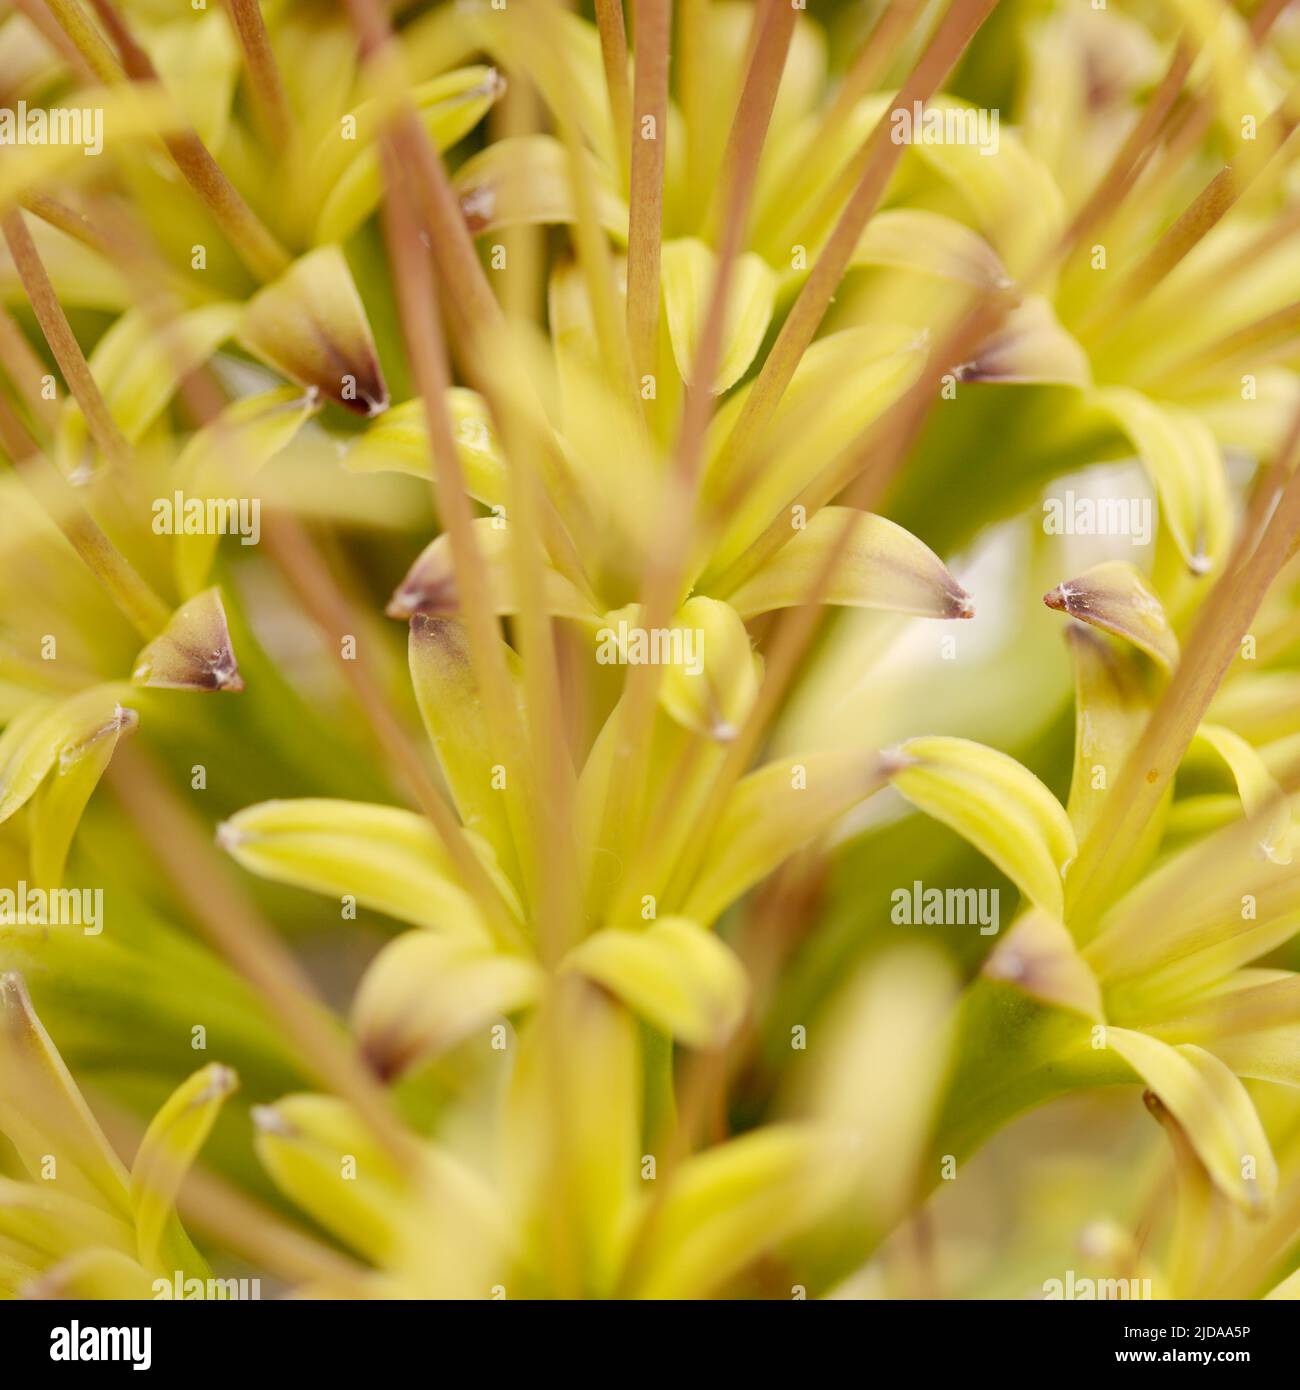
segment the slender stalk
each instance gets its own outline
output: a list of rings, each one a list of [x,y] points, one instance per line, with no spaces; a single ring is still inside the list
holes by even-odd
[[[808,204],[818,180],[818,152],[832,148],[858,103],[878,86],[899,50],[922,6],[921,0],[896,0],[884,7],[821,121],[786,159],[782,201],[772,215],[780,219],[773,226],[759,229],[761,240],[773,253],[796,240],[796,229],[807,214]]]
[[[59,413],[57,402],[47,399],[41,388],[41,381],[46,374],[45,365],[31,347],[20,327],[6,308],[0,307],[0,364],[34,419],[46,430],[51,430],[57,422]]]
[[[635,10],[635,79],[634,96],[635,126],[632,132],[627,289],[627,324],[634,370],[639,378],[655,372],[659,346],[660,266],[664,168],[667,139],[668,70],[671,35],[671,0],[639,0]]]
[[[111,48],[99,31],[89,20],[77,0],[43,0],[46,6],[94,76],[106,86],[121,81],[122,70]]]
[[[15,209],[4,215],[3,232],[17,271],[44,336],[99,448],[114,469],[124,472],[129,468],[130,447],[113,420],[55,292],[21,213]]]
[[[253,275],[264,281],[276,278],[291,264],[289,254],[253,212],[222,171],[198,135],[193,130],[161,137],[174,163],[202,200],[233,248]],[[160,84],[158,73],[144,49],[139,46],[110,0],[90,0],[117,47],[125,74],[133,81]],[[74,0],[58,0],[59,9],[80,14]],[[116,73],[106,76],[104,80],[117,80]]]
[[[243,53],[250,84],[258,111],[271,141],[281,152],[288,149],[292,136],[293,122],[289,102],[262,15],[258,0],[226,0]]]
[[[594,9],[601,45],[602,59],[610,105],[615,147],[619,161],[621,180],[624,187],[628,185],[631,165],[632,103],[628,79],[628,54],[626,28],[622,0],[595,0]]]
[[[1095,342],[1120,329],[1127,308],[1145,298],[1203,239],[1239,201],[1267,167],[1281,173],[1294,153],[1294,121],[1290,113],[1297,99],[1294,90],[1277,107],[1260,129],[1262,152],[1249,151],[1219,171],[1150,250],[1122,278],[1104,305],[1080,327]]]
[[[905,147],[890,140],[891,110],[912,108],[914,103],[926,101],[936,92],[998,0],[955,0],[917,66],[913,69],[892,107],[883,114],[854,163],[863,167],[855,189],[803,287],[759,373],[724,448],[727,458],[746,453],[771,417],[822,320],[869,218],[875,210]]]

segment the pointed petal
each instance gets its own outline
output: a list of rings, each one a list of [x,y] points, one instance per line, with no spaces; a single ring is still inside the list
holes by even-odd
[[[301,384],[319,389],[324,395],[356,413],[373,416],[388,408],[388,395],[365,311],[343,254],[336,245],[319,247],[294,263],[279,279],[259,291],[246,307],[239,332],[240,341],[252,353]]]
[[[1236,783],[1244,812],[1249,819],[1267,816],[1267,825],[1260,843],[1261,852],[1276,863],[1287,864],[1291,859],[1290,836],[1291,820],[1290,805],[1277,781],[1269,772],[1259,753],[1241,736],[1220,725],[1204,722],[1198,729],[1194,743],[1211,748],[1227,765]]]
[[[111,760],[121,736],[134,730],[139,720],[135,711],[119,707],[116,716],[79,744],[65,746],[60,752],[55,770],[36,792],[32,805],[30,822],[32,875],[37,884],[49,888],[61,887],[66,860],[75,833],[89,800]]]
[[[805,529],[794,531],[790,540],[755,574],[725,598],[743,618],[804,603],[834,550],[841,546],[840,557],[832,571],[823,603],[884,610],[937,618],[966,618],[974,615],[973,602],[934,553],[908,531],[883,517],[838,506],[828,506],[815,513]],[[846,525],[851,529],[846,544],[842,540]]]
[[[468,495],[488,506],[507,504],[509,486],[506,462],[501,452],[486,402],[475,392],[457,386],[447,391],[446,400]],[[427,479],[434,478],[424,403],[418,397],[390,409],[358,437],[344,458],[344,467],[357,472],[396,471]]]
[[[551,225],[577,222],[568,157],[563,145],[551,135],[538,134],[497,139],[465,163],[452,180],[468,228],[474,237],[517,225]],[[628,207],[615,192],[594,158],[586,157],[601,224],[613,238],[625,243],[628,231]]]
[[[135,308],[118,318],[96,345],[88,361],[112,417],[128,443],[135,444],[158,419],[186,375],[207,361],[221,344],[234,335],[241,317],[241,305],[223,303],[205,306],[180,315],[163,331],[147,312]],[[68,400],[59,429],[59,450],[71,468],[81,464],[87,445],[88,428],[75,400]]]
[[[1138,653],[1121,648],[1082,626],[1071,625],[1066,632],[1074,660],[1075,684],[1075,734],[1073,771],[1067,808],[1079,842],[1084,839],[1102,812],[1109,792],[1147,721],[1156,696]],[[1161,817],[1153,817],[1156,839],[1161,827]],[[1148,849],[1154,854],[1154,839]]]
[[[129,1219],[131,1214],[126,1171],[99,1126],[35,1012],[21,976],[12,972],[0,975],[0,1128],[33,1178],[41,1173],[47,1154],[55,1158],[61,1191]]]
[[[1013,986],[1032,998],[1101,1022],[1104,1016],[1100,986],[1090,967],[1079,953],[1069,932],[1060,921],[1035,910],[1023,915],[995,948],[981,969],[984,976]]]
[[[213,587],[190,599],[174,612],[164,632],[144,647],[138,656],[132,678],[135,684],[148,687],[209,692],[243,690],[243,681],[239,674],[219,588]]]
[[[446,73],[409,91],[409,98],[437,150],[444,151],[457,143],[478,124],[505,90],[505,80],[491,67],[473,66]],[[345,241],[377,208],[383,193],[383,175],[380,160],[373,144],[362,145],[359,137],[356,155],[329,192],[316,224],[313,240],[319,244]],[[355,114],[358,138],[370,125],[378,123],[379,113],[370,114],[364,109]],[[328,144],[337,146],[337,136],[331,136]]]
[[[898,208],[881,211],[870,219],[849,262],[851,266],[874,265],[912,270],[987,290],[1008,288],[1011,284],[995,251],[983,237],[963,223],[947,216],[917,208]]]
[[[212,1130],[221,1107],[238,1086],[238,1076],[229,1068],[213,1063],[193,1074],[174,1091],[152,1120],[142,1140],[131,1173],[131,1196],[135,1214],[140,1264],[150,1269],[159,1268],[165,1239],[175,1221],[174,1204],[182,1182]]]
[[[434,617],[449,617],[459,613],[460,601],[449,534],[443,533],[421,552],[385,608],[389,616],[405,620],[419,614]],[[514,614],[520,611],[509,529],[496,525],[495,518],[479,518],[474,524],[479,550],[487,570],[496,614]],[[550,566],[543,565],[543,600],[547,614],[592,624],[599,622],[599,616],[569,580]]]
[[[1044,596],[1045,605],[1131,642],[1167,670],[1171,670],[1178,662],[1179,646],[1160,600],[1142,574],[1128,561],[1108,561],[1092,567],[1077,578],[1065,582]]]
[[[494,754],[470,653],[468,637],[457,619],[417,616],[411,620],[408,649],[412,678],[421,716],[465,828],[481,833],[490,843],[506,873],[513,876],[517,861],[507,798],[515,794],[518,777],[512,779],[498,752]],[[507,653],[507,663],[517,666],[513,651]],[[494,769],[505,770],[504,786]]]
[[[8,819],[33,796],[44,779],[66,752],[70,759],[77,756],[76,751],[94,742],[102,734],[121,727],[133,717],[119,702],[127,688],[121,685],[101,685],[82,692],[64,701],[34,702],[8,723],[0,737],[0,823]]]
[[[1006,316],[999,328],[979,346],[974,360],[960,367],[958,375],[961,380],[973,382],[1030,383],[1058,384],[1083,388],[1092,385],[1091,367],[1087,355],[1074,338],[1060,325],[1048,301],[1039,296],[1029,296]]]

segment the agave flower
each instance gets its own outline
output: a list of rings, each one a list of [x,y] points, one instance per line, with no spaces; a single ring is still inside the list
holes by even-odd
[[[620,5],[437,6],[393,20],[368,0],[162,17],[151,5],[57,3],[4,21],[0,55],[14,97],[102,111],[110,172],[92,178],[68,149],[30,145],[0,175],[13,319],[0,319],[0,443],[13,464],[0,564],[33,590],[30,609],[5,615],[0,863],[42,891],[103,880],[118,907],[102,940],[48,920],[0,926],[54,1031],[135,1103],[127,1062],[148,1071],[148,1109],[212,1038],[245,1081],[213,1143],[212,1162],[254,1188],[247,1127],[268,1180],[349,1253],[267,1235],[255,1253],[297,1292],[440,1297],[778,1295],[868,1290],[930,1189],[1015,1115],[1058,1096],[1139,1081],[1166,1133],[1179,1196],[1154,1252],[1107,1225],[1098,1258],[1158,1269],[1162,1292],[1287,1290],[1295,1117],[1260,1084],[1296,1083],[1291,814],[1296,439],[1288,165],[1294,56],[1273,4],[1251,18],[1183,1],[1142,20],[1065,3],[1026,20],[1014,46],[989,2],[886,7],[860,35],[847,9],[820,25],[781,3],[637,4],[629,36]],[[961,736],[961,714],[916,737],[932,667],[891,680],[881,647],[916,619],[972,619],[966,565],[940,559],[1081,466],[1136,455],[1160,509],[1150,564],[1104,555],[1070,568],[1036,530],[1074,665],[1075,756],[1066,805],[1049,749]],[[6,1291],[146,1293],[158,1276],[206,1274],[171,1210],[233,1080],[228,1064],[206,1066],[161,1106],[128,1182],[16,982],[3,1092]],[[897,821],[902,801],[957,832],[1022,898],[1013,928],[991,948],[954,949],[970,981],[955,1006],[953,966],[914,944],[862,962],[860,933],[816,929],[821,850],[862,802],[941,872],[956,840]],[[317,998],[300,947],[387,927],[404,926],[365,963],[319,969],[331,998],[353,993],[346,1032]],[[1069,698],[1037,645],[1024,684],[983,671],[970,688],[1019,711]],[[876,715],[829,748],[816,710],[847,672]],[[141,975],[137,1052],[75,1020],[120,1018]],[[959,95],[1017,89],[1022,108],[1001,126]],[[205,1230],[240,1251],[239,1226],[207,1184]],[[376,610],[409,626],[409,689]],[[153,918],[190,915],[230,966]],[[98,815],[106,772],[126,827]],[[57,1081],[52,1100],[32,1095],[31,1066]],[[926,121],[985,138],[926,140]]]

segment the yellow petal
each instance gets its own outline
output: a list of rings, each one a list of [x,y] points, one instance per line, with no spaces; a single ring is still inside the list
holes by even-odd
[[[508,473],[485,400],[473,391],[458,387],[447,390],[446,400],[468,495],[488,506],[505,505],[508,499]],[[357,472],[396,471],[427,479],[434,478],[424,403],[418,398],[391,408],[359,436],[344,458],[344,466]]]
[[[450,536],[444,532],[420,553],[385,608],[389,616],[406,620],[417,614],[435,617],[456,615],[461,607],[455,572]],[[496,524],[495,518],[479,518],[474,524],[480,554],[487,569],[494,613],[515,614],[520,610],[510,531]],[[543,565],[543,602],[547,613],[592,624],[599,622],[599,616],[573,584],[549,565]]]
[[[661,276],[666,316],[674,355],[682,379],[690,384],[716,275],[717,257],[707,245],[694,237],[665,242],[662,249]],[[737,257],[729,286],[727,315],[717,369],[710,390],[715,396],[729,389],[747,370],[762,343],[773,311],[777,277],[760,257],[751,253]]]
[[[535,962],[445,937],[413,932],[403,935],[382,949],[366,971],[353,1004],[352,1023],[365,1056],[380,1075],[389,1079],[419,1062],[440,1054],[478,1029],[536,1003],[545,978]]]
[[[184,1178],[210,1133],[223,1103],[238,1087],[238,1078],[229,1068],[213,1063],[193,1074],[174,1091],[152,1120],[142,1140],[131,1172],[131,1194],[135,1215],[140,1264],[150,1269],[159,1269],[165,1237],[176,1235],[168,1229],[175,1222],[174,1203]]]
[[[938,618],[968,618],[974,615],[974,603],[935,554],[907,530],[880,516],[830,505],[819,510],[804,529],[794,530],[790,540],[756,573],[730,594],[721,594],[743,618],[805,603],[835,550],[839,554],[826,587],[823,603],[884,610]]]
[[[695,882],[682,906],[685,915],[703,923],[712,922],[725,908],[797,850],[833,825],[844,813],[883,786],[888,764],[877,754],[825,753],[770,763],[740,780],[729,796]]]
[[[0,737],[0,823],[9,818],[32,797],[43,780],[65,753],[71,758],[101,735],[122,728],[133,716],[119,702],[128,688],[122,685],[101,685],[62,701],[33,702],[8,723]]]
[[[1226,763],[1236,783],[1244,812],[1248,818],[1267,817],[1267,826],[1259,847],[1267,857],[1280,864],[1289,863],[1291,858],[1289,835],[1291,824],[1290,806],[1280,786],[1268,770],[1259,753],[1241,736],[1222,726],[1207,722],[1199,726],[1194,744],[1208,747]]]
[[[1107,1045],[1115,1049],[1178,1121],[1217,1187],[1246,1212],[1265,1210],[1277,1191],[1277,1167],[1266,1135],[1245,1088],[1222,1062],[1201,1048],[1188,1044],[1175,1048],[1142,1033],[1109,1026],[1106,1033]]]
[[[1062,874],[1078,850],[1068,816],[1053,795],[1031,772],[1006,754],[967,740],[936,736],[910,740],[899,749],[901,764],[891,775],[892,783],[911,804],[956,830],[1012,879],[1034,904],[1059,920],[1063,911]]]
[[[724,743],[734,737],[758,694],[758,664],[742,620],[729,604],[698,595],[684,603],[667,631],[670,651],[660,688],[660,700],[667,712],[683,727]],[[645,630],[633,627],[633,644]],[[653,642],[657,633],[644,635]]]
[[[21,977],[12,972],[0,975],[0,1128],[33,1180],[42,1175],[48,1157],[54,1158],[60,1191],[130,1221],[132,1213],[126,1171],[104,1135],[35,1012]]]
[[[467,161],[452,179],[467,226],[474,236],[513,226],[573,223],[579,219],[574,204],[568,157],[563,145],[552,136],[539,134],[498,139]],[[628,227],[628,206],[617,195],[594,159],[587,155],[588,176],[596,193],[597,214],[604,229],[619,241],[626,242]]]
[[[463,823],[489,840],[504,870],[513,876],[517,861],[507,799],[516,795],[520,778],[501,762],[502,752],[492,748],[487,721],[470,656],[469,641],[460,622],[456,619],[416,616],[410,623],[409,656],[412,678],[422,718]],[[511,651],[506,660],[513,669],[518,663]]]
[[[1159,493],[1161,516],[1190,570],[1200,575],[1223,557],[1231,534],[1232,511],[1223,461],[1209,428],[1188,412],[1156,403],[1129,388],[1112,387],[1097,391],[1092,398],[1130,439]]]
[[[471,898],[458,883],[452,864],[426,817],[399,808],[330,799],[268,801],[242,810],[220,825],[217,840],[244,868],[263,877],[340,899],[351,894],[362,905],[469,944],[483,945],[489,940]],[[497,870],[498,885],[508,893],[508,886]]]
[[[690,1047],[719,1048],[728,1040],[743,1016],[749,993],[747,976],[738,958],[717,936],[685,917],[664,917],[646,930],[605,929],[587,938],[566,957],[567,965],[607,988],[641,1016]]]

